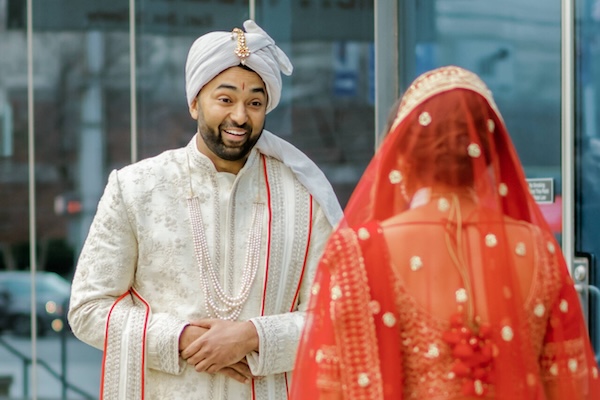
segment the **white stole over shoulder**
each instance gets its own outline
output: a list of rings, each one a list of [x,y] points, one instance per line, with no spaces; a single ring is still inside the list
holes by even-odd
[[[264,129],[259,140],[256,144],[256,148],[262,153],[275,158],[283,163],[293,171],[297,178],[306,188],[311,194],[320,206],[325,214],[330,224],[335,227],[341,219],[343,213],[340,204],[330,183],[320,168],[306,155],[290,143],[277,136],[269,131]]]

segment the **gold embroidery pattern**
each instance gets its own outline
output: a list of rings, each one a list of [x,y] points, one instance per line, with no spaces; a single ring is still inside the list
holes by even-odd
[[[478,76],[466,70],[452,66],[448,66],[431,72],[412,84],[408,89],[399,108],[399,111],[394,121],[391,130],[395,129],[417,106],[421,104],[427,99],[441,93],[457,88],[463,88],[471,90],[483,96],[490,105],[497,115],[498,119],[502,121],[502,118],[488,88]]]
[[[389,177],[390,183],[395,184],[399,184],[402,180],[402,175],[400,171],[396,170],[392,170],[389,174]]]
[[[397,279],[395,284],[398,297],[396,303],[399,314],[398,322],[401,334],[405,381],[405,398],[413,399],[437,398],[442,399],[460,397],[462,393],[462,382],[451,371],[454,359],[448,344],[442,340],[442,334],[450,328],[450,323],[439,319],[425,312],[412,296],[408,293],[401,280]],[[536,262],[534,285],[531,294],[523,308],[534,348],[534,352],[540,354],[546,327],[548,323],[550,304],[558,295],[562,282],[558,270],[555,257],[550,258],[546,245],[547,241],[536,228],[527,228],[532,236],[538,239],[530,248],[530,253]],[[582,374],[584,361],[574,356],[579,351],[575,343],[569,357],[577,360],[578,374]],[[543,317],[536,316],[532,311],[542,298],[546,311]],[[487,385],[481,398],[492,399],[496,397],[493,385]],[[553,361],[547,357],[545,379],[551,379],[549,368]],[[568,370],[568,358],[562,361],[562,368]],[[536,377],[528,377],[528,383],[536,385]],[[473,382],[475,391],[482,389],[477,382]]]
[[[568,374],[575,377],[584,377],[589,373],[587,365],[585,361],[584,354],[585,343],[583,338],[578,338],[573,340],[557,343],[550,343],[545,346],[540,359],[542,378],[545,381],[551,381],[559,378],[556,377]],[[558,354],[564,354],[566,358],[558,358]]]
[[[317,386],[324,391],[337,391],[341,390],[340,372],[339,365],[339,358],[338,358],[335,346],[325,346],[317,351],[315,358],[319,369],[319,373],[317,376]]]
[[[336,247],[343,250],[336,254],[337,260],[328,259],[333,268],[331,285],[353,292],[353,296],[344,296],[331,304],[339,350],[321,349],[318,380],[320,388],[342,391],[352,399],[370,399],[382,395],[377,343],[372,318],[382,318],[382,313],[374,317],[371,307],[363,307],[371,301],[368,292],[365,266],[360,249],[359,240],[354,232],[348,230],[339,232],[332,238]],[[452,371],[454,359],[449,346],[443,339],[443,335],[450,327],[450,322],[427,313],[407,290],[400,275],[395,275],[394,284],[396,299],[397,321],[402,348],[405,399],[436,398],[440,399],[461,397],[463,383]],[[567,355],[557,361],[558,345],[550,344],[541,349],[552,305],[557,301],[563,281],[557,267],[556,257],[547,251],[546,243],[548,239],[535,228],[529,228],[531,235],[537,240],[528,247],[530,256],[535,259],[534,284],[523,308],[535,353],[541,354],[543,381],[554,379],[552,372],[582,375],[588,373],[588,367],[581,356],[583,343],[581,339],[559,345],[567,347]],[[474,381],[473,386],[475,393],[483,393],[479,398],[495,399],[495,390],[493,386]],[[541,318],[531,311],[539,304],[543,304],[546,311]],[[535,385],[539,383],[535,375],[524,377],[528,385]],[[513,249],[520,238],[516,237],[511,245]],[[372,231],[371,240],[377,239]],[[336,265],[343,266],[335,270]]]
[[[383,399],[383,389],[378,354],[378,346],[374,318],[370,308],[363,306],[371,301],[364,261],[361,255],[359,240],[358,236],[350,228],[339,231],[332,239],[339,248],[346,248],[348,252],[337,257],[343,258],[332,271],[331,285],[343,288],[343,293],[341,297],[331,303],[333,325],[339,350],[339,364],[340,370],[344,371],[341,382],[349,398],[356,399]]]
[[[543,237],[538,229],[532,230],[532,236],[538,238],[532,250],[534,259],[539,260],[539,264],[545,267],[535,272],[536,277],[534,280],[535,284],[532,290],[539,299],[545,299],[545,309],[550,310],[551,305],[548,301],[558,295],[561,285],[561,279],[558,270],[557,261],[555,257],[551,257],[545,250],[545,243],[547,239]],[[541,345],[550,313],[546,312],[545,316],[541,318],[536,316],[531,311],[526,314],[528,324],[530,328],[534,346],[534,351],[539,354],[542,350]],[[532,310],[534,306],[533,300],[529,306]]]
[[[432,119],[430,114],[427,112],[422,112],[419,117],[419,123],[423,126],[427,126],[431,123]]]
[[[502,197],[506,197],[508,194],[508,186],[504,183],[500,183],[498,189],[499,193]]]
[[[472,143],[468,146],[467,151],[469,156],[473,158],[477,158],[481,156],[481,149],[479,145],[475,143]]]

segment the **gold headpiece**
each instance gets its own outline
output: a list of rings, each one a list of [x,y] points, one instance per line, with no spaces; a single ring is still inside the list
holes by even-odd
[[[232,32],[232,41],[234,38],[234,33],[237,38],[237,46],[234,52],[240,59],[241,64],[245,64],[246,59],[248,58],[251,53],[249,49],[246,44],[245,32],[239,28],[234,28]]]
[[[459,88],[467,89],[476,92],[485,98],[500,119],[503,119],[493,99],[491,92],[480,78],[470,71],[454,66],[445,66],[425,73],[416,79],[406,91],[403,97],[393,124],[391,130],[395,129],[406,117],[410,113],[420,104],[426,100],[440,93],[454,89]]]

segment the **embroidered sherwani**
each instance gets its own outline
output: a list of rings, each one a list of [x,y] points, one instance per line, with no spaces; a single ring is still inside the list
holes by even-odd
[[[290,169],[280,161],[253,149],[243,169],[236,175],[216,171],[211,161],[197,150],[194,138],[187,147],[169,151],[111,173],[79,261],[73,283],[69,321],[75,334],[83,341],[104,351],[102,397],[106,399],[285,399],[310,289],[316,265],[332,228],[320,207]],[[249,263],[245,261],[251,231],[257,222],[262,224],[259,258],[256,275],[238,320],[251,320],[257,328],[260,352],[247,356],[253,375],[266,377],[245,385],[219,374],[198,373],[178,356],[179,335],[189,321],[214,316],[206,303],[211,300],[202,285],[202,259],[195,248],[188,204],[189,198],[196,198],[200,206],[200,228],[205,234],[210,261],[224,290],[231,295],[237,294]],[[255,203],[264,204],[263,211],[255,214]]]

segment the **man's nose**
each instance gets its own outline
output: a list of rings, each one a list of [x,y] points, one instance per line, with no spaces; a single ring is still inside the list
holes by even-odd
[[[243,104],[237,104],[234,108],[231,113],[231,117],[234,122],[239,125],[241,125],[245,124],[248,120],[248,115],[246,110],[246,106]]]

